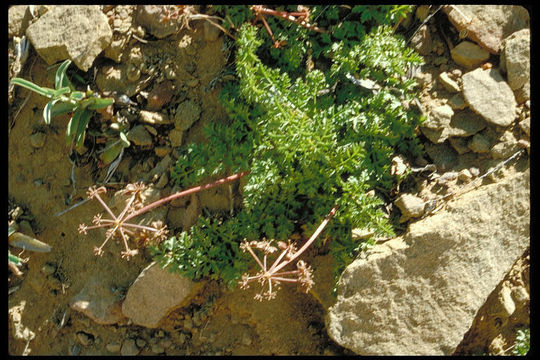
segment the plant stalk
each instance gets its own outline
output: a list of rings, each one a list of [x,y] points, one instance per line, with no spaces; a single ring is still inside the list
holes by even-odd
[[[250,171],[244,171],[218,180],[210,183],[198,186],[179,192],[173,194],[169,196],[152,203],[142,208],[126,217],[123,222],[127,221],[147,211],[163,204],[170,201],[205,190],[227,183],[231,182],[240,178],[250,173]]]

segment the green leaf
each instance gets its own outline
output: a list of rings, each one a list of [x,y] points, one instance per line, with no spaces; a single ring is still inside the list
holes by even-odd
[[[50,125],[52,116],[51,117],[52,109],[54,106],[58,101],[58,99],[54,99],[50,101],[49,101],[44,108],[43,113],[44,122],[48,125]]]
[[[8,261],[18,266],[22,265],[22,259],[10,253],[8,249]]]
[[[74,111],[74,109],[78,106],[75,104],[64,102],[58,102],[56,103],[55,103],[51,110],[51,118],[53,118],[57,115]]]
[[[48,88],[39,86],[27,80],[20,78],[13,78],[10,82],[10,84],[18,85],[28,89],[48,98],[52,98],[55,94],[55,90],[53,89]]]
[[[100,158],[106,166],[107,165],[109,164],[116,159],[124,147],[122,143],[118,141],[110,141],[110,143],[106,149],[105,151],[100,154]]]
[[[80,91],[73,91],[70,95],[70,99],[72,99],[76,101],[80,101],[84,99],[85,97],[85,93]]]
[[[97,98],[93,97],[91,102],[88,104],[87,108],[91,110],[102,109],[100,108],[105,108],[115,103],[113,98]]]
[[[124,133],[124,132],[121,131],[119,134],[119,135],[124,147],[129,147],[130,145],[130,143],[127,137]]]
[[[73,89],[73,86],[67,77],[66,73],[67,69],[71,63],[70,59],[66,60],[61,64],[57,70],[55,77],[55,89],[59,89],[67,87],[71,90]]]
[[[57,97],[59,97],[63,95],[71,92],[71,89],[68,87],[62,87],[62,88],[55,90],[54,91],[52,96],[56,98]]]
[[[76,147],[78,149],[82,148],[82,147],[84,143],[86,128],[89,121],[92,115],[92,114],[89,110],[85,109],[81,115],[81,116],[78,123],[77,131],[75,139]]]
[[[79,126],[79,121],[84,111],[85,110],[81,108],[77,108],[77,109],[72,117],[69,122],[67,127],[66,134],[66,144],[68,145],[72,144],[78,128]]]

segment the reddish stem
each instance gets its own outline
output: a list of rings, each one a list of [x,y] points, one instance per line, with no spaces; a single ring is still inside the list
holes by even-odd
[[[142,208],[126,217],[122,222],[128,221],[128,220],[137,216],[147,211],[163,204],[170,201],[195,193],[215,187],[238,179],[250,173],[250,171],[244,171],[218,180],[211,183],[206,184],[198,186],[179,192],[173,194],[169,196],[154,202]]]
[[[319,235],[323,230],[327,224],[337,211],[338,205],[335,205],[313,234],[303,246],[292,256],[286,261],[274,268],[273,273],[275,273],[285,266],[290,263],[303,253],[313,242]]]

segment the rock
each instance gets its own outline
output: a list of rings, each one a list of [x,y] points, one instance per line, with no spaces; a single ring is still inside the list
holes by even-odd
[[[488,137],[482,134],[477,134],[472,137],[472,138],[469,143],[468,146],[473,152],[478,153],[485,153],[490,151],[491,146],[491,142]]]
[[[447,171],[457,164],[458,158],[456,151],[450,146],[445,143],[435,145],[427,143],[425,145],[426,152],[433,162],[441,172]]]
[[[109,343],[104,347],[108,350],[107,351],[114,353],[120,352],[120,348],[121,348],[120,344],[116,342],[112,342],[114,343]]]
[[[169,180],[167,172],[163,172],[160,177],[158,181],[155,186],[156,186],[157,189],[163,189],[167,184]]]
[[[444,186],[448,186],[452,182],[458,178],[458,173],[454,171],[448,171],[443,174],[438,178],[437,179],[437,183]]]
[[[473,176],[469,170],[468,169],[464,169],[458,172],[458,179],[463,182],[466,183],[470,182],[472,180]]]
[[[446,105],[442,105],[433,109],[431,112],[431,115],[428,120],[423,123],[423,126],[432,129],[441,129],[449,125],[452,117],[454,113],[450,106]]]
[[[528,81],[520,88],[514,91],[515,97],[518,104],[521,104],[525,103],[530,100],[530,81]]]
[[[415,14],[419,21],[422,22],[426,19],[430,12],[430,6],[428,5],[421,5],[416,8]]]
[[[518,124],[521,129],[527,136],[528,137],[530,137],[530,117],[527,117],[527,118],[519,122],[519,124]]]
[[[110,284],[105,284],[100,276],[96,276],[88,279],[83,289],[71,299],[70,304],[71,309],[82,313],[97,323],[103,325],[108,325],[120,323],[124,320],[121,310],[121,301],[111,290]]]
[[[161,268],[158,263],[154,262],[145,268],[129,289],[122,306],[122,311],[124,315],[130,318],[134,324],[150,328],[156,328],[161,319],[173,310],[186,304],[191,298],[202,286],[202,282],[196,283],[176,273],[172,273],[167,270]]]
[[[163,21],[167,10],[171,12],[175,10],[175,6],[163,5],[144,5],[139,7],[138,5],[136,17],[137,23],[146,28],[148,32],[157,38],[160,39],[164,38],[177,32],[180,28],[180,22],[173,19],[169,21]]]
[[[8,39],[15,37],[21,37],[24,35],[27,28],[29,24],[32,19],[32,15],[30,13],[28,5],[13,5],[8,8]]]
[[[146,344],[147,343],[145,339],[141,338],[137,338],[136,340],[136,344],[139,349],[142,349]]]
[[[138,355],[140,351],[136,344],[136,343],[134,339],[126,339],[123,343],[120,351],[122,356],[134,356]]]
[[[34,23],[29,26],[26,31],[27,36],[41,58],[49,65],[70,58],[79,69],[86,71],[91,67],[96,57],[110,44],[112,37],[112,31],[108,23],[108,18],[101,10],[99,5],[58,5],[52,7]]]
[[[442,72],[439,76],[439,80],[443,86],[446,90],[452,93],[460,92],[461,90],[459,86],[455,81],[450,78],[446,72]]]
[[[424,213],[424,207],[425,203],[423,199],[411,194],[402,194],[394,203],[400,210],[402,214],[402,219],[399,221],[401,222],[405,221],[410,218],[421,217]]]
[[[152,137],[148,131],[147,131],[143,125],[137,125],[128,131],[126,135],[128,139],[136,145],[139,146],[148,146],[152,145],[153,141]]]
[[[530,247],[514,264],[503,280],[489,296],[478,312],[471,327],[453,355],[471,355],[483,353],[488,353],[496,355],[503,355],[503,351],[508,349],[515,341],[516,329],[530,327]]]
[[[147,182],[155,176],[160,176],[164,173],[168,172],[170,167],[172,163],[172,158],[168,155],[161,159],[155,167],[149,172],[145,175],[143,179]]]
[[[107,13],[107,17],[114,19],[113,26],[113,37],[111,42],[104,52],[104,57],[112,59],[117,63],[121,63],[124,50],[128,45],[132,35],[129,31],[134,25],[134,12],[136,7],[132,5],[117,5]],[[137,31],[133,31],[141,38],[145,37],[140,35]]]
[[[465,110],[456,113],[452,118],[450,124],[448,125],[447,132],[448,136],[457,137],[467,137],[475,134],[484,129],[487,125],[483,118],[479,115],[469,110]]]
[[[456,27],[457,31],[461,33],[465,33],[467,37],[481,46],[492,54],[497,55],[500,50],[502,41],[511,34],[519,30],[530,27],[530,19],[528,11],[523,6],[503,5],[448,5],[443,8],[452,24]]]
[[[168,104],[171,100],[174,94],[175,88],[173,82],[166,80],[158,84],[153,87],[148,96],[148,100],[146,108],[150,111],[157,111],[163,108],[164,105]]]
[[[433,43],[429,29],[426,25],[422,25],[416,34],[412,37],[410,41],[411,45],[420,55],[425,56],[430,54],[432,50]]]
[[[454,110],[462,110],[464,109],[468,106],[463,97],[460,93],[453,95],[449,100],[447,104]]]
[[[170,154],[172,150],[170,147],[164,146],[159,146],[154,148],[154,152],[157,156],[162,158]]]
[[[491,149],[491,154],[494,159],[503,159],[509,157],[519,150],[518,141],[514,136],[511,131],[506,131],[500,139],[498,143],[494,145]]]
[[[41,272],[46,276],[51,275],[55,273],[57,269],[55,265],[48,263],[47,263],[41,268]]]
[[[160,354],[165,352],[165,348],[160,344],[153,344],[151,349],[152,353],[156,354]]]
[[[204,37],[205,41],[210,42],[216,41],[218,38],[221,32],[221,30],[215,26],[210,23],[209,21],[205,21],[203,27],[204,25]]]
[[[455,63],[469,69],[473,69],[489,59],[490,53],[477,45],[471,42],[467,41],[463,41],[451,50],[451,56]]]
[[[485,70],[479,68],[463,75],[463,95],[472,110],[481,115],[484,119],[493,124],[500,126],[507,126],[511,124],[516,117],[516,103],[513,92],[503,79],[497,70],[493,69]]]
[[[93,336],[84,332],[77,332],[76,335],[77,339],[81,345],[86,346],[91,345],[93,342]]]
[[[46,138],[46,134],[41,132],[36,132],[30,136],[30,140],[31,146],[37,149],[41,148],[44,146]]]
[[[182,145],[183,133],[184,133],[182,130],[175,128],[169,132],[169,136],[168,137],[172,147],[179,147]]]
[[[174,229],[181,228],[186,231],[192,227],[197,221],[199,217],[201,209],[200,208],[200,203],[197,195],[191,195],[189,203],[186,207],[171,207],[167,214],[167,221],[170,226]]]
[[[115,342],[111,343],[108,343],[106,346],[107,351],[114,353],[116,353],[120,352],[121,348],[121,346],[119,343]]]
[[[504,62],[508,80],[508,84],[513,91],[523,87],[530,79],[530,29],[523,29],[514,33],[504,40],[503,50],[501,56],[501,62]]]
[[[201,110],[198,104],[191,100],[187,100],[179,104],[176,110],[175,117],[175,127],[181,131],[185,131],[191,127],[194,122],[198,120],[200,116]]]
[[[471,111],[465,110],[455,114],[449,105],[444,105],[433,109],[430,117],[423,125],[421,129],[425,136],[432,142],[436,144],[443,143],[448,137],[467,137],[473,135],[486,127],[486,123],[481,116]]]
[[[469,328],[481,306],[516,261],[530,244],[530,172],[528,171],[464,194],[448,203],[446,209],[410,225],[407,233],[402,237],[390,240],[369,250],[346,268],[339,281],[336,305],[329,308],[326,320],[328,333],[335,342],[361,355],[448,355],[452,354]]]
[[[142,109],[139,113],[139,117],[140,121],[146,123],[156,125],[161,125],[172,124],[173,122],[168,116],[162,113],[154,112],[143,110]]]
[[[471,151],[472,150],[468,147],[469,139],[461,137],[450,137],[448,140],[453,149],[460,155],[464,154]]]

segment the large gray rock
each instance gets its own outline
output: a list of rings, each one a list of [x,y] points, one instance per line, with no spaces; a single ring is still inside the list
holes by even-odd
[[[129,289],[122,305],[122,313],[127,317],[131,318],[134,324],[150,328],[156,328],[161,319],[175,309],[186,304],[191,298],[202,286],[202,282],[196,283],[176,273],[172,273],[165,269],[162,269],[158,263],[154,262],[145,268]]]
[[[511,35],[505,39],[501,58],[507,72],[508,84],[513,91],[523,87],[530,79],[530,29],[523,29]]]
[[[493,54],[499,54],[502,41],[508,36],[516,31],[530,27],[530,17],[528,12],[523,6],[505,5],[446,5],[443,10],[447,13],[449,19],[458,31]]]
[[[80,70],[86,71],[91,67],[95,59],[110,43],[112,39],[112,31],[109,25],[107,16],[103,13],[98,5],[67,5],[50,6],[50,10],[27,28],[26,35],[42,59],[49,65],[70,58]]]
[[[339,344],[361,355],[435,355],[452,354],[470,327],[477,312],[491,293],[530,244],[530,173],[527,171],[464,194],[449,203],[446,209],[412,224],[405,236],[394,239],[375,247],[354,261],[343,273],[339,282],[337,301],[335,305],[329,308],[326,323],[329,335]]]
[[[493,69],[485,70],[479,68],[462,75],[463,96],[472,110],[481,115],[486,121],[499,126],[507,126],[511,124],[516,117],[516,102],[514,94],[497,70]]]

